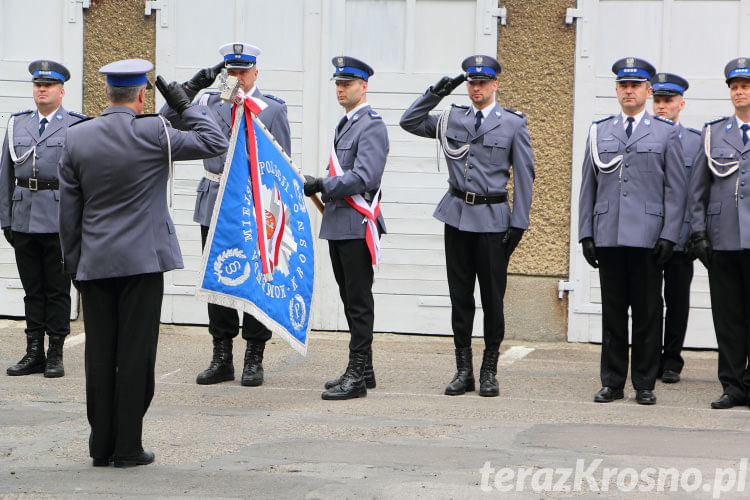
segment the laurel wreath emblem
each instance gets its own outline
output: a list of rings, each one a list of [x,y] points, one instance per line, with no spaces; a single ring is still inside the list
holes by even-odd
[[[223,263],[229,258],[234,257],[238,259],[246,260],[247,258],[244,252],[237,248],[232,248],[224,251],[217,257],[214,263],[214,273],[220,283],[229,286],[238,286],[245,282],[250,275],[251,270],[249,261],[245,263],[243,274],[235,278],[230,278],[226,276],[223,276]]]

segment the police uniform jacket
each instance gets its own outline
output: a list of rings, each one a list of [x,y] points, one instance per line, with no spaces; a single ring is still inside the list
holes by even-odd
[[[709,123],[704,126],[701,138],[701,146],[697,155],[690,187],[691,195],[691,232],[706,231],[714,250],[735,251],[750,248],[750,142],[743,144],[735,116],[731,116]],[[724,177],[716,176],[708,167],[706,154],[703,145],[709,125],[711,129],[710,156],[718,163],[740,162],[736,172]],[[725,173],[730,167],[715,166],[718,173]]]
[[[507,194],[506,186],[512,166],[514,183],[514,199],[512,212],[507,202],[488,204],[469,204],[462,198],[446,193],[437,206],[433,215],[439,220],[462,231],[477,232],[504,232],[510,227],[527,230],[532,199],[532,186],[535,175],[534,168],[534,156],[530,143],[526,117],[522,113],[495,105],[475,132],[475,116],[470,107],[453,105],[448,116],[446,135],[449,144],[453,149],[469,144],[468,152],[457,160],[446,157],[449,175],[448,185],[458,191],[487,195]],[[400,121],[401,127],[407,131],[423,137],[435,138],[438,115],[429,113],[442,99],[429,90],[407,109]]]
[[[344,198],[360,193],[369,202],[380,187],[389,148],[389,143],[386,126],[380,116],[367,105],[358,110],[346,123],[340,132],[336,132],[334,139],[334,146],[342,172],[340,176],[323,178],[321,196],[325,204],[319,236],[329,240],[363,239],[367,228],[364,222],[364,216],[355,210]],[[387,232],[382,214],[377,217],[378,230],[381,234]]]
[[[626,135],[620,114],[596,122],[597,134],[597,146],[601,162],[608,163],[620,154],[623,158],[621,166],[612,173],[604,173],[596,170],[591,158],[590,143],[588,139],[583,163],[582,183],[579,201],[579,239],[593,238],[596,246],[603,247],[626,246],[630,247],[653,248],[660,237],[677,244],[684,217],[685,203],[686,169],[678,129],[672,121],[653,116],[645,112],[629,139]]]
[[[61,106],[51,118],[42,135],[39,135],[39,122],[38,111],[29,111],[13,114],[13,145],[9,144],[9,139],[7,130],[2,147],[2,156],[0,160],[0,226],[4,228],[9,227],[18,232],[29,233],[58,233],[59,190],[41,189],[35,191],[16,185],[16,179],[24,180],[35,178],[41,181],[58,181],[58,165],[65,140],[67,127],[86,117],[77,113],[67,111]],[[9,147],[13,147],[17,158],[21,158],[30,149],[35,148],[36,160],[33,152],[21,163],[14,166]]]
[[[690,210],[688,209],[689,199],[689,185],[695,159],[701,144],[700,137],[700,131],[692,128],[685,127],[678,123],[679,131],[679,135],[682,146],[684,159],[686,170],[686,176],[685,193],[686,207],[678,243],[674,248],[675,251],[684,251],[688,240],[691,233],[690,228]]]
[[[64,153],[60,165],[60,235],[66,272],[76,275],[77,280],[90,280],[166,271],[184,266],[173,222],[168,212],[166,190],[169,172],[167,138],[162,119],[156,115],[138,115],[129,107],[113,106],[104,111],[100,117],[83,122],[69,129]],[[224,154],[229,143],[204,107],[193,106],[183,112],[182,119],[192,130],[183,132],[169,127],[172,157],[175,161],[210,157]]]
[[[270,132],[286,153],[291,157],[291,148],[290,129],[287,114],[286,104],[279,98],[263,94],[256,87],[252,95],[269,105],[258,115],[259,119]],[[193,220],[201,225],[209,226],[211,221],[213,209],[218,195],[219,183],[203,176],[198,185]],[[233,105],[222,100],[218,92],[210,91],[200,95],[197,103],[206,106],[213,118],[227,138],[231,136],[232,109]],[[205,170],[215,174],[222,174],[227,153],[203,160]],[[187,129],[186,125],[172,109],[166,103],[160,112],[169,119],[176,128],[183,130]],[[192,94],[191,90],[187,89],[188,95]]]

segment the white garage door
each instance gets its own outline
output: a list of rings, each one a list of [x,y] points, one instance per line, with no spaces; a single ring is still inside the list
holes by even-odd
[[[82,111],[83,37],[82,2],[73,2],[66,0],[0,0],[0,137],[4,137],[8,120],[12,113],[33,108],[31,77],[27,69],[30,61],[37,59],[51,59],[62,63],[70,70],[71,78],[65,85],[66,92],[63,105],[67,110]],[[13,250],[2,237],[0,244],[0,315],[24,316],[23,291],[17,271]],[[29,27],[44,27],[44,37],[29,36]],[[71,318],[77,317],[77,293],[73,290]]]
[[[446,188],[447,172],[436,170],[435,142],[409,135],[397,126],[402,113],[417,96],[444,74],[458,75],[462,58],[475,53],[495,54],[497,43],[496,0],[288,0],[280,12],[276,0],[236,1],[172,0],[157,19],[157,69],[168,78],[188,79],[196,69],[218,61],[217,46],[238,39],[259,45],[264,53],[259,59],[259,89],[287,100],[292,136],[292,158],[306,173],[323,175],[334,127],[343,113],[334,97],[331,58],[342,53],[363,59],[374,67],[376,74],[370,81],[368,100],[383,117],[388,127],[391,147],[383,183],[383,211],[389,232],[382,240],[383,256],[375,277],[375,330],[421,333],[450,333],[450,312],[445,272],[441,225],[430,215]],[[173,322],[206,323],[205,307],[193,297],[201,257],[199,227],[191,221],[196,186],[202,171],[201,163],[183,163],[177,169],[178,193],[174,214],[187,269],[171,273],[161,320]],[[330,266],[326,242],[319,243],[317,250],[316,295],[313,302],[312,324],[315,329],[347,329]],[[466,90],[459,89],[454,97],[443,102],[441,108],[453,102],[467,102]],[[324,294],[329,294],[336,300],[321,300]],[[475,322],[481,324],[481,312]]]
[[[746,55],[750,47],[748,24],[750,17],[750,0],[578,0],[583,17],[577,21],[574,130],[573,139],[571,249],[570,273],[572,289],[569,299],[569,322],[568,339],[572,341],[601,341],[601,309],[598,273],[585,262],[578,242],[577,205],[581,179],[581,167],[590,121],[619,112],[619,107],[615,97],[614,77],[609,68],[615,60],[627,56],[641,57],[651,62],[660,71],[680,74],[689,81],[690,87],[685,96],[687,104],[679,119],[684,125],[700,129],[705,121],[733,113],[723,75],[725,62],[739,55]],[[707,272],[697,260],[692,286],[690,318],[685,345],[692,347],[716,347],[712,321]],[[650,100],[646,110],[652,111]]]

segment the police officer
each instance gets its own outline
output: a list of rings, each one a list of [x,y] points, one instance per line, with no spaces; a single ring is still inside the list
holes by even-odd
[[[485,346],[480,374],[480,396],[497,397],[499,390],[496,375],[499,350],[505,331],[503,305],[509,259],[528,226],[534,176],[534,160],[527,127],[527,118],[520,112],[496,104],[497,76],[501,70],[501,64],[492,56],[476,55],[465,59],[461,65],[465,73],[455,78],[444,77],[432,86],[407,109],[400,121],[401,128],[421,137],[437,137],[443,146],[449,173],[448,190],[436,208],[434,216],[445,224],[444,234],[447,275],[452,307],[452,316],[457,372],[444,391],[448,395],[459,395],[475,389],[472,359],[471,338],[475,310],[474,285],[478,277],[484,317],[484,340]],[[465,80],[471,102],[470,106],[453,106],[440,115],[428,113]],[[509,205],[506,184],[513,168],[514,200],[512,211]]]
[[[367,388],[375,387],[371,350],[374,316],[374,302],[372,294],[373,267],[379,260],[379,235],[386,231],[383,217],[379,209],[380,187],[389,148],[387,129],[380,115],[373,110],[367,102],[368,82],[374,71],[367,63],[352,57],[339,56],[332,59],[335,70],[332,78],[335,82],[337,100],[346,113],[337,126],[329,166],[329,176],[324,178],[305,176],[304,192],[308,197],[320,192],[325,205],[319,237],[328,240],[330,258],[351,335],[349,346],[349,363],[343,375],[326,383],[322,398],[328,400],[357,398],[366,396]]]
[[[230,75],[238,78],[243,92],[261,100],[268,105],[258,116],[287,154],[291,156],[291,139],[286,104],[278,97],[261,93],[255,83],[258,77],[257,58],[261,53],[260,49],[246,43],[237,42],[224,45],[218,49],[224,60],[215,66],[198,71],[184,86],[191,100],[201,90],[210,86],[224,67]],[[208,303],[209,328],[213,341],[213,356],[208,368],[197,375],[197,384],[212,384],[235,379],[232,352],[232,344],[239,331],[239,318],[236,310],[224,306]],[[260,386],[264,376],[262,362],[266,343],[271,337],[271,331],[250,314],[243,313],[242,337],[247,341],[241,384],[245,386]],[[205,245],[218,192],[220,180],[227,154],[204,159],[204,175],[197,188],[197,195],[193,220],[201,225],[202,244]],[[231,136],[232,105],[222,100],[218,92],[208,91],[199,96],[199,103],[208,107],[210,113],[227,138]],[[185,125],[166,104],[161,111],[177,128],[186,129]]]
[[[63,65],[51,60],[38,60],[30,63],[28,68],[32,76],[35,109],[16,113],[10,117],[0,160],[0,224],[7,240],[14,248],[19,275],[24,289],[27,346],[26,353],[20,361],[7,369],[7,374],[13,376],[44,372],[45,377],[64,377],[63,344],[70,330],[70,280],[63,270],[58,231],[58,205],[59,191],[57,165],[64,145],[67,128],[86,116],[67,111],[61,106],[65,93],[64,84],[70,77],[69,71]],[[46,359],[44,351],[45,332],[50,337]]]
[[[713,320],[719,350],[718,375],[724,393],[710,405],[715,409],[724,409],[747,403],[750,396],[750,369],[747,364],[750,354],[750,305],[747,300],[750,295],[750,193],[748,179],[750,172],[750,58],[741,57],[729,61],[724,71],[735,114],[705,123],[690,185],[691,241],[692,248],[708,270]]]
[[[628,370],[628,307],[632,312],[632,380],[638,403],[648,405],[657,402],[653,390],[658,370],[662,328],[661,270],[672,254],[674,245],[678,242],[684,214],[686,170],[679,135],[680,130],[672,121],[646,113],[645,104],[652,91],[649,81],[655,73],[653,66],[645,60],[629,57],[614,62],[612,69],[616,76],[616,94],[622,112],[594,122],[590,128],[583,165],[579,207],[579,236],[585,258],[592,267],[599,268],[602,306],[602,346],[600,376],[603,388],[595,395],[595,402],[609,402],[622,398]]]
[[[154,369],[163,291],[163,272],[183,267],[181,253],[165,195],[171,160],[186,160],[216,156],[226,151],[228,142],[204,107],[192,106],[181,85],[157,81],[160,91],[190,130],[179,131],[170,127],[165,119],[156,114],[142,114],[148,72],[154,68],[150,62],[138,59],[110,63],[99,70],[106,76],[106,92],[110,105],[101,115],[69,129],[65,151],[60,163],[60,235],[66,271],[72,275],[81,292],[86,333],[85,353],[87,414],[91,429],[89,448],[94,466],[106,466],[113,460],[116,468],[150,464],[155,456],[142,448],[142,422],[154,392]]]
[[[690,287],[693,276],[693,256],[686,251],[686,246],[690,233],[690,213],[686,209],[678,241],[670,258],[664,265],[664,283],[663,298],[666,305],[666,313],[664,323],[664,334],[658,375],[664,383],[678,383],[684,363],[681,353],[688,323]],[[700,131],[683,126],[679,121],[679,114],[685,106],[684,93],[689,87],[688,81],[677,75],[669,73],[657,73],[651,80],[653,92],[653,114],[671,120],[679,130],[679,136],[682,146],[686,172],[686,180],[684,196],[687,204],[688,196],[688,185],[694,159],[700,145]]]

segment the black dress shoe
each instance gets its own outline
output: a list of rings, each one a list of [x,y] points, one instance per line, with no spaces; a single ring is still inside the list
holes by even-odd
[[[728,394],[724,393],[716,400],[711,402],[711,409],[728,409],[738,405],[744,404],[744,401],[738,399]]]
[[[112,462],[113,461],[112,457],[108,457],[106,458],[93,458],[92,463],[93,467],[104,467],[109,466]]]
[[[647,390],[636,390],[636,403],[644,405],[652,405],[656,403],[656,396],[654,395],[652,390]]]
[[[623,389],[617,389],[610,387],[605,386],[600,389],[596,394],[593,400],[598,403],[606,403],[611,402],[618,399],[623,399],[624,396]]]
[[[150,464],[154,461],[155,457],[154,453],[149,451],[142,451],[139,455],[132,457],[114,457],[114,466],[120,468],[127,468],[136,466],[141,465],[146,465]]]
[[[670,384],[672,383],[676,383],[680,381],[680,375],[678,372],[671,370],[665,370],[661,377],[662,382]]]

